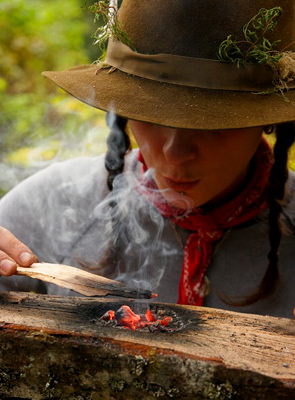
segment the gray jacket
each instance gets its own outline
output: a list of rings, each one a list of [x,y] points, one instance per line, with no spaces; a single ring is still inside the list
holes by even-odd
[[[113,260],[114,264],[109,260],[109,266],[113,276],[133,286],[151,289],[159,294],[158,301],[177,302],[178,285],[181,272],[183,256],[183,246],[190,232],[172,226],[168,220],[164,218],[133,189],[134,178],[140,175],[140,166],[137,161],[137,152],[133,151],[126,158],[124,178],[116,180],[115,199],[117,207],[110,207],[109,191],[106,185],[106,175],[103,156],[95,158],[80,158],[54,164],[25,180],[17,186],[0,201],[0,224],[10,230],[38,256],[40,261],[78,266],[86,263],[93,272],[98,272],[107,250],[113,244],[112,240],[114,236],[119,238],[116,250],[124,261]],[[240,308],[228,306],[221,301],[220,294],[233,296],[250,294],[258,285],[267,265],[267,255],[269,250],[267,218],[265,214],[255,220],[226,232],[221,242],[216,248],[216,252],[207,272],[211,288],[210,293],[205,299],[205,306],[259,314],[292,317],[292,311],[295,306],[295,242],[294,237],[295,215],[295,176],[291,172],[287,185],[283,218],[286,227],[280,250],[280,280],[278,288],[273,295],[250,306]],[[15,276],[7,278],[0,277],[0,290],[10,290],[33,291],[52,294],[73,295],[73,293],[53,285],[22,277]]]

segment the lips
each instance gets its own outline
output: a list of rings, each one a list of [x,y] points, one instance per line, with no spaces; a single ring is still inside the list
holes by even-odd
[[[173,179],[163,176],[163,179],[167,186],[175,191],[187,191],[191,190],[198,184],[199,180],[190,181],[184,180],[177,180]]]

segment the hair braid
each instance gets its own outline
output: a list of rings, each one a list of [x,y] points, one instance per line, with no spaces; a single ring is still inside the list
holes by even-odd
[[[274,149],[274,157],[275,161],[270,174],[270,187],[268,196],[269,206],[269,233],[270,251],[268,255],[269,265],[256,291],[250,295],[236,301],[237,297],[233,298],[225,295],[220,296],[224,302],[233,306],[244,306],[253,304],[259,300],[267,297],[275,291],[279,280],[279,271],[278,260],[279,248],[282,236],[282,224],[280,216],[282,211],[283,202],[285,191],[285,186],[288,176],[287,164],[288,156],[288,150],[295,140],[295,131],[293,123],[285,123],[277,126],[276,133],[277,140]]]
[[[124,166],[124,158],[126,154],[131,148],[130,140],[128,135],[125,130],[127,122],[127,119],[118,116],[118,115],[109,112],[106,117],[106,121],[110,131],[107,140],[107,152],[105,156],[105,167],[108,172],[107,183],[109,190],[112,191],[114,179],[123,172]],[[97,268],[101,274],[110,278],[115,278],[116,276],[118,265],[122,262],[121,257],[120,245],[117,241],[116,233],[118,230],[118,221],[115,213],[117,202],[114,197],[111,197],[109,204],[111,209],[112,233],[109,244],[102,257]]]
[[[111,113],[107,113],[106,120],[107,124],[110,129],[109,135],[107,139],[107,145],[108,149],[105,158],[105,167],[108,172],[107,184],[110,191],[112,191],[113,187],[113,182],[116,176],[123,172],[124,164],[124,159],[125,155],[130,148],[130,140],[125,130],[127,122],[127,119],[118,116],[118,115]]]
[[[288,158],[288,151],[295,140],[295,134],[294,123],[285,123],[277,126],[276,134],[277,138],[276,144],[274,148],[274,152],[275,162],[272,168],[270,175],[269,206],[269,239],[271,248],[269,254],[268,253],[269,264],[268,268],[261,282],[259,289],[261,292],[261,297],[266,297],[274,292],[278,282],[279,276],[278,260],[279,248],[282,236],[282,225],[280,217],[282,210],[283,200],[285,192],[285,186],[288,176],[287,164]]]
[[[116,177],[123,172],[124,166],[124,155],[131,149],[130,140],[125,130],[127,122],[127,119],[120,117],[113,113],[109,112],[106,116],[106,121],[110,131],[107,141],[107,152],[105,156],[105,167],[108,172],[107,183],[109,190],[113,191],[113,182]],[[113,237],[110,238],[110,242],[102,257],[97,263],[91,262],[91,264],[85,262],[79,258],[75,259],[81,267],[88,270],[96,270],[96,272],[101,274],[110,278],[115,278],[116,270],[116,266],[120,252],[113,233]],[[113,199],[108,202],[112,211],[112,226],[113,232],[117,222],[113,210],[117,203]],[[91,229],[96,220],[95,218],[90,225],[83,231],[82,235],[78,238],[76,243],[80,240],[81,236],[84,236],[89,229]]]

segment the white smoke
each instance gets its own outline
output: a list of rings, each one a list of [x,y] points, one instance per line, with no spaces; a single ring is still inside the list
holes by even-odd
[[[101,175],[101,167],[97,166],[98,158],[92,160],[68,161],[61,169],[57,168],[55,173],[48,171],[48,175],[41,173],[34,181],[35,188],[27,189],[23,192],[20,184],[17,194],[20,204],[14,211],[16,221],[24,220],[27,227],[25,234],[21,239],[38,254],[40,261],[72,265],[85,264],[92,272],[101,273],[101,261],[114,245],[118,257],[109,260],[112,278],[125,282],[129,287],[154,291],[160,284],[168,265],[182,265],[183,252],[176,238],[171,238],[171,228],[170,221],[158,212],[151,201],[146,199],[138,189],[138,177],[132,172],[126,172],[116,177],[113,191],[107,195],[106,182],[106,174]],[[171,190],[164,190],[162,195],[171,204],[189,211],[193,206],[192,200]],[[77,140],[77,134],[73,135],[73,144],[81,148],[85,142]],[[94,134],[91,130],[85,132],[83,137],[86,142]],[[145,179],[152,179],[155,175],[152,169],[146,172]],[[71,148],[71,141],[67,135],[64,143],[67,148]],[[89,187],[94,188],[97,183],[103,186],[90,192]],[[157,195],[158,190],[150,191],[149,196]],[[57,154],[55,160],[63,156],[61,150]],[[45,184],[46,176],[49,180],[49,185]],[[9,181],[15,183],[10,174]],[[91,193],[89,197],[84,193]],[[9,197],[5,200],[9,203]]]
[[[142,195],[138,189],[139,182],[133,173],[124,173],[115,178],[113,190],[105,200],[96,206],[93,216],[97,222],[96,227],[96,238],[97,251],[102,257],[111,246],[115,246],[115,250],[118,256],[112,266],[113,278],[122,281],[130,287],[137,289],[155,290],[159,285],[170,257],[175,257],[180,250],[171,246],[171,228],[168,220],[159,213],[151,202]],[[184,209],[184,204],[191,205],[191,200],[171,190],[170,196],[178,205],[181,201]],[[150,191],[150,196],[157,195],[158,190]],[[153,171],[147,171],[147,175],[153,175]],[[141,190],[146,190],[142,185]],[[95,263],[93,268],[95,272]]]
[[[112,271],[112,278],[122,281],[132,288],[139,289],[153,290],[158,287],[164,274],[169,260],[174,257],[183,257],[182,249],[171,245],[171,227],[169,219],[163,217],[153,204],[152,198],[156,196],[169,204],[182,209],[182,217],[194,207],[194,202],[189,198],[170,189],[161,190],[156,189],[149,189],[148,199],[141,193],[148,190],[143,183],[133,172],[124,172],[116,177],[113,183],[113,190],[103,201],[96,205],[91,220],[95,222],[93,232],[87,231],[89,241],[95,241],[96,245],[95,258],[91,259],[87,253],[88,243],[82,240],[80,248],[84,246],[84,257],[89,260],[88,265],[93,265],[93,272],[101,272],[95,268],[101,264],[95,261],[104,259],[105,254],[112,249],[115,253],[114,259],[107,260]],[[108,125],[116,129],[116,121],[114,113],[108,113]],[[152,168],[145,173],[144,180],[155,180],[155,172]],[[147,141],[145,151],[149,151]],[[162,196],[157,196],[160,192]],[[183,265],[180,260],[179,265]]]

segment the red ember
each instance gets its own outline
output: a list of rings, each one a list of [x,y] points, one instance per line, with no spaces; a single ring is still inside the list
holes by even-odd
[[[101,318],[107,321],[116,320],[117,324],[118,325],[134,331],[137,329],[139,329],[147,327],[153,330],[163,327],[167,327],[172,320],[172,317],[165,317],[162,319],[157,319],[156,315],[149,309],[148,309],[144,315],[139,315],[134,313],[129,306],[124,305],[115,312],[111,310],[104,314]]]

